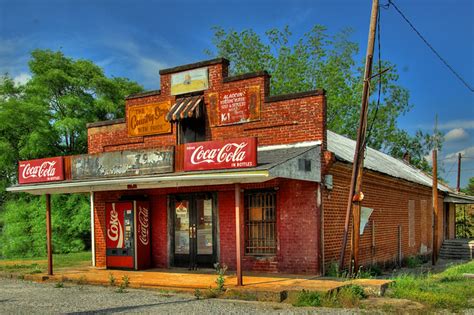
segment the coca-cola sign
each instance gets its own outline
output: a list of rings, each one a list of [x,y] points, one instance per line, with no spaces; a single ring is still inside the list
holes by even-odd
[[[52,157],[54,158],[36,159],[37,160],[21,161],[19,163],[19,170],[18,174],[19,184],[37,183],[41,182],[58,181],[64,180],[63,157]]]
[[[124,248],[124,233],[122,225],[122,218],[119,214],[116,209],[116,205],[117,204],[113,203],[110,210],[109,215],[109,220],[107,226],[107,236],[111,243],[115,244],[115,248]]]
[[[148,245],[149,243],[149,214],[148,207],[143,206],[139,204],[138,207],[138,227],[137,225],[139,239],[143,245]]]
[[[257,138],[242,138],[223,141],[216,141],[189,143],[185,145],[184,160],[184,171],[240,168],[255,167],[257,164]]]

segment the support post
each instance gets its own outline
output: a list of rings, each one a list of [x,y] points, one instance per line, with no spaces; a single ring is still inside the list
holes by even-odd
[[[432,153],[433,167],[433,171],[432,178],[433,180],[432,187],[433,209],[434,215],[433,240],[432,259],[432,265],[435,265],[437,261],[438,252],[438,224],[439,220],[438,215],[439,217],[438,200],[438,192],[437,169],[437,149],[434,149]]]
[[[94,267],[96,266],[95,249],[95,226],[94,207],[94,192],[90,192],[90,203],[91,229],[91,241],[92,261],[92,266]]]
[[[237,282],[237,286],[242,286],[243,284],[242,270],[241,259],[241,233],[240,235],[241,227],[240,221],[241,213],[241,193],[240,184],[235,184],[235,218],[236,226],[235,224],[236,232],[236,264]]]
[[[375,37],[378,13],[379,0],[373,0],[371,14],[367,48],[362,98],[361,107],[360,118],[354,155],[352,174],[346,212],[343,239],[340,254],[339,268],[341,271],[344,267],[345,250],[347,243],[349,224],[353,203],[357,210],[358,214],[354,215],[360,220],[360,203],[364,197],[361,191],[364,155],[366,143],[366,136],[368,109],[369,91],[369,83],[371,76]],[[352,240],[352,252],[354,256],[355,263],[358,263],[358,230],[352,234],[357,233],[356,240]],[[360,226],[360,221],[352,225],[355,230],[355,225]],[[355,264],[353,268],[357,271],[359,265]],[[357,247],[357,253],[355,250]]]
[[[51,220],[51,201],[50,194],[45,194],[46,200],[46,223],[47,249],[48,271],[48,275],[53,275],[53,267],[52,246],[52,241]]]

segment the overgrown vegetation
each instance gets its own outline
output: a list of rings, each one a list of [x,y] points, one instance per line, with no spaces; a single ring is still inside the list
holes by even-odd
[[[43,273],[47,271],[47,266],[46,257],[42,256],[43,257],[37,257],[26,260],[17,261],[12,259],[8,259],[0,260],[0,273],[19,274],[26,274]],[[54,255],[53,261],[54,268],[75,267],[81,267],[90,266],[91,262],[91,252],[81,252],[77,253],[59,254]]]
[[[115,291],[117,293],[124,293],[128,292],[126,290],[129,286],[130,280],[129,282],[129,277],[126,275],[125,274],[122,278],[122,281],[119,286]]]
[[[123,117],[125,96],[142,90],[141,86],[124,78],[107,78],[102,69],[90,61],[66,57],[62,52],[36,49],[32,52],[29,64],[31,79],[23,84],[15,83],[12,77],[7,74],[0,76],[0,152],[0,257],[33,257],[45,255],[45,218],[44,202],[40,197],[6,193],[5,188],[17,182],[18,161],[53,156],[87,153],[87,132],[86,123]],[[53,248],[56,254],[81,251],[90,247],[88,209],[88,196],[77,195],[55,196],[52,204]]]
[[[474,307],[474,289],[473,280],[462,275],[466,273],[474,274],[474,261],[464,264],[450,267],[443,272],[438,274],[413,275],[407,274],[401,275],[393,279],[394,282],[386,294],[388,297],[408,299],[420,302],[432,308],[441,309],[448,309],[454,311]]]
[[[334,291],[328,293],[314,292],[307,291],[303,290],[299,295],[297,301],[293,304],[297,306],[330,307],[343,308],[353,308],[359,306],[361,300],[367,297],[362,287],[357,285],[350,285]]]

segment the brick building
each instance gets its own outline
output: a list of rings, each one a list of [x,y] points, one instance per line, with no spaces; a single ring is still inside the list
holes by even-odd
[[[243,270],[254,271],[321,274],[325,267],[339,258],[355,142],[326,130],[326,99],[324,90],[269,97],[269,76],[265,71],[228,77],[228,60],[216,59],[160,71],[160,90],[150,91],[126,97],[126,119],[91,123],[88,127],[88,155],[65,157],[60,161],[65,173],[58,178],[51,177],[42,182],[25,181],[8,190],[39,194],[66,193],[90,193],[94,265],[98,267],[163,268],[179,267],[202,268],[221,262],[235,270],[240,263]],[[369,148],[367,154],[363,190],[365,194],[361,233],[360,257],[362,265],[394,261],[411,255],[428,254],[432,251],[432,223],[431,178],[406,163]],[[440,184],[440,208],[443,214],[438,222],[440,240],[454,237],[454,213],[443,205],[443,198],[451,191]],[[135,264],[122,266],[122,258],[135,256]],[[141,265],[136,258],[143,249],[147,257]],[[118,237],[117,231],[121,232],[119,241],[125,239],[120,246],[110,240]],[[129,206],[120,218],[120,204]],[[147,215],[138,214],[140,207],[147,207]],[[148,246],[138,250],[138,239]],[[220,151],[227,155],[219,162]],[[133,207],[137,214],[128,217]],[[131,252],[124,249],[130,245],[134,248]]]

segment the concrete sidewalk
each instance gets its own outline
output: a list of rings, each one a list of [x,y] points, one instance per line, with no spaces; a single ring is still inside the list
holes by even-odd
[[[85,284],[110,285],[112,274],[116,285],[120,285],[124,276],[129,278],[129,287],[167,290],[179,292],[189,292],[194,293],[197,288],[202,291],[216,287],[215,281],[217,277],[213,270],[207,270],[196,272],[189,272],[183,269],[154,269],[141,271],[103,270],[105,269],[87,268],[65,269],[57,270],[54,276],[48,276],[44,274],[37,274],[25,275],[25,279],[39,282],[44,281],[58,282],[63,281],[70,281]],[[270,274],[250,274],[243,277],[244,286],[237,287],[235,274],[225,276],[226,295],[233,298],[241,298],[255,300],[281,302],[292,296],[299,294],[302,290],[324,292],[330,292],[351,284],[360,284],[370,295],[383,295],[386,288],[391,281],[387,280],[365,279],[342,281],[319,278],[309,276]]]

